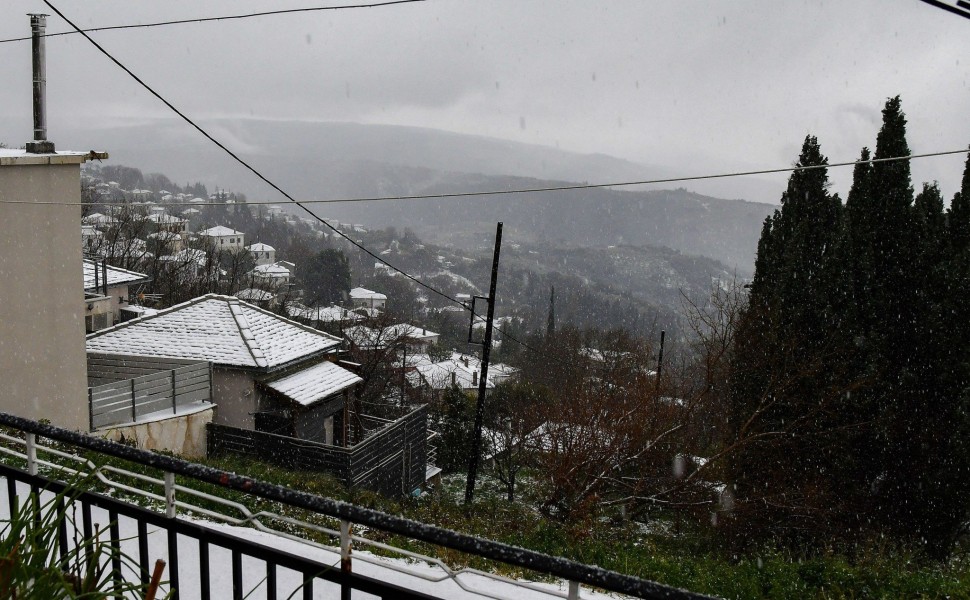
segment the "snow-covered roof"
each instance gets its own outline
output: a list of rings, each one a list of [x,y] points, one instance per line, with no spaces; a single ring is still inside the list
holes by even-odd
[[[358,287],[350,290],[350,297],[353,299],[360,299],[387,300],[387,296],[381,293],[366,289],[367,288]]]
[[[87,290],[95,288],[96,284],[104,285],[101,279],[104,271],[106,271],[107,286],[110,287],[148,280],[148,275],[117,267],[106,265],[103,271],[101,264],[91,260],[83,259],[83,273],[84,289]]]
[[[278,263],[258,265],[252,271],[256,276],[264,278],[285,278],[291,275],[290,270]]]
[[[198,234],[209,237],[217,237],[237,235],[243,235],[245,233],[220,225],[200,231]]]
[[[358,375],[331,362],[325,361],[278,379],[263,383],[268,387],[284,395],[294,401],[304,406],[310,406],[353,386],[364,381]]]
[[[243,290],[242,290],[235,294],[237,298],[247,301],[268,301],[276,297],[273,293],[263,290],[255,288],[248,288]]]
[[[452,375],[454,372],[454,382],[460,387],[466,389],[477,387],[481,369],[481,361],[476,357],[453,352],[451,358],[435,363],[420,362],[414,366],[428,384],[435,389],[448,389],[452,384]],[[491,390],[497,384],[516,374],[519,370],[501,363],[489,364],[486,388]]]
[[[174,224],[183,223],[186,221],[178,217],[163,213],[153,213],[147,216],[147,220],[159,224]]]
[[[324,307],[307,307],[298,303],[291,303],[286,308],[288,314],[292,317],[315,321],[331,322],[338,321],[359,321],[364,319],[364,317],[346,309],[335,305]]]
[[[268,252],[275,251],[275,248],[267,244],[258,242],[248,246],[247,249],[252,252]]]
[[[344,331],[345,336],[359,348],[372,349],[380,349],[402,340],[413,340],[434,342],[439,337],[438,333],[408,324],[401,323],[378,329],[370,328],[362,325],[349,328]]]
[[[179,234],[169,231],[161,231],[152,233],[145,237],[152,239],[156,239],[168,241],[174,241],[182,238]]]
[[[265,368],[275,368],[332,349],[341,343],[339,338],[300,324],[230,296],[209,294],[164,310],[155,315],[132,320],[91,334],[87,339],[87,350],[94,352],[206,360],[220,365]]]

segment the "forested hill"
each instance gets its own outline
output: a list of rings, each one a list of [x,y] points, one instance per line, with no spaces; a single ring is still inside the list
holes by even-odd
[[[729,201],[703,196],[683,189],[629,192],[598,188],[541,193],[362,203],[355,208],[361,222],[384,226],[409,227],[430,240],[466,248],[477,248],[498,221],[503,221],[510,238],[523,242],[546,242],[584,247],[615,245],[644,245],[669,247],[686,254],[712,257],[745,274],[752,272],[760,225],[774,209],[771,205],[741,201]],[[364,196],[416,195],[532,188],[569,185],[568,182],[460,173],[445,173],[433,170],[354,161],[330,164],[325,176],[332,189]],[[330,204],[314,207],[321,217],[333,212]]]
[[[212,131],[297,199],[323,199],[426,194],[543,187],[575,183],[641,180],[681,174],[604,155],[573,153],[547,147],[421,128],[339,123],[262,121],[257,119],[216,119],[205,122]],[[413,201],[327,204],[315,207],[320,216],[377,227],[411,228],[428,241],[474,248],[494,230],[495,221],[504,220],[508,236],[521,242],[546,241],[578,246],[637,245],[667,246],[681,252],[712,257],[745,274],[752,273],[755,251],[762,223],[775,206],[723,198],[755,197],[777,199],[781,192],[766,193],[758,180],[739,178],[690,183],[688,187],[708,195],[682,190],[587,189],[565,192]],[[65,134],[67,140],[76,138],[111,150],[111,164],[133,164],[166,174],[175,181],[197,181],[247,195],[252,200],[284,200],[226,156],[217,153],[181,124],[164,119],[131,126],[86,131],[80,124]]]

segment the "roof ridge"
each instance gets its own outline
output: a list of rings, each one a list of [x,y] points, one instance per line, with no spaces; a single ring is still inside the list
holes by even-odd
[[[293,320],[276,313],[272,311],[233,297],[238,302],[246,308],[260,312],[264,314],[300,328],[304,330],[330,339],[339,342],[343,341],[343,337],[338,337],[323,331]]]
[[[257,367],[268,367],[268,362],[265,355],[259,346],[251,329],[248,320],[243,313],[242,302],[234,297],[227,297],[226,301],[243,341],[247,349],[255,362]]]

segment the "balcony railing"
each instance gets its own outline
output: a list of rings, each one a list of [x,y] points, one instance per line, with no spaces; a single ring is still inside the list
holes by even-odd
[[[125,571],[113,552],[112,577],[147,584],[149,575],[149,535],[166,537],[169,586],[174,598],[226,597],[228,590],[213,591],[214,580],[229,571],[233,599],[248,596],[243,581],[253,578],[253,564],[262,565],[260,587],[267,598],[286,597],[290,592],[301,591],[303,598],[330,597],[338,588],[343,599],[356,590],[382,598],[449,598],[460,592],[466,597],[513,599],[521,596],[579,599],[581,584],[642,598],[689,599],[703,596],[595,567],[464,534],[331,499],[320,497],[193,463],[0,413],[0,425],[15,430],[0,434],[0,476],[6,479],[7,510],[14,506],[20,494],[30,490],[56,494],[68,489],[68,484],[57,481],[87,475],[109,490],[112,497],[79,489],[65,496],[82,517],[70,524],[78,530],[69,533],[61,523],[59,555],[64,558],[81,533],[88,540],[100,522],[108,529],[111,547],[117,550],[125,543],[138,546],[130,555],[139,568]],[[416,540],[564,581],[565,591],[469,568],[453,569],[439,559],[386,544],[354,533],[354,528]],[[245,498],[275,502],[280,513],[250,509],[244,501],[228,499],[176,484],[176,476],[243,493]],[[276,536],[270,540],[297,541],[307,550],[287,551],[215,528],[196,519],[250,527]],[[99,466],[78,454],[79,449],[129,461],[145,471],[158,470],[161,478],[106,464]],[[312,543],[297,531],[331,538],[332,544]],[[283,579],[296,575],[297,587],[277,594]],[[316,524],[293,518],[293,508],[308,512]],[[158,507],[158,512],[121,500],[123,496]],[[120,522],[136,530],[130,541],[122,538]],[[400,556],[407,560],[392,560],[376,554]],[[226,565],[217,564],[216,555],[229,559]],[[320,559],[319,554],[332,555],[333,559]]]

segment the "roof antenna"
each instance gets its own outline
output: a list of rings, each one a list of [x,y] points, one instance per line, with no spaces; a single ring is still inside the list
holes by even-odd
[[[45,44],[46,14],[29,14],[31,26],[32,40],[33,99],[34,141],[26,143],[26,152],[37,154],[50,154],[55,152],[54,143],[47,140],[46,106],[46,57]]]

